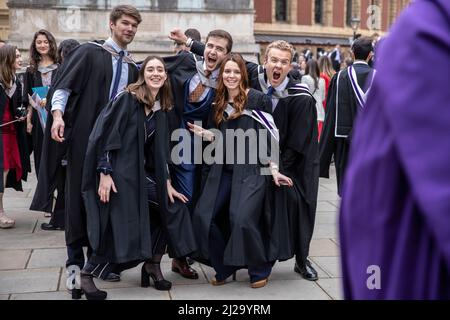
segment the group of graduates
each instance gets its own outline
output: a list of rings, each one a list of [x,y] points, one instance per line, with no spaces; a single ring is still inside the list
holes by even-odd
[[[210,31],[204,44],[187,36],[180,29],[174,29],[169,37],[186,48],[175,55],[166,57],[150,56],[140,63],[135,62],[127,50],[142,19],[137,9],[126,4],[112,9],[109,24],[112,36],[105,41],[94,41],[80,45],[70,42],[67,50],[62,49],[64,61],[57,59],[55,41],[49,32],[42,30],[34,36],[31,54],[32,63],[25,78],[25,96],[21,97],[20,83],[12,76],[4,78],[3,63],[11,65],[11,75],[15,70],[9,53],[19,51],[9,44],[0,49],[1,75],[1,115],[5,105],[14,113],[24,104],[29,110],[27,115],[21,114],[15,123],[16,147],[22,146],[25,126],[32,137],[38,183],[30,210],[53,212],[52,220],[42,228],[65,230],[68,258],[65,266],[71,271],[75,265],[80,269],[81,289],[71,287],[73,297],[78,299],[83,292],[87,299],[106,299],[107,293],[96,288],[93,277],[108,281],[120,281],[120,273],[142,263],[141,286],[149,286],[151,277],[157,290],[170,290],[172,284],[164,278],[159,265],[162,257],[167,251],[172,258],[172,270],[187,278],[196,279],[199,274],[190,266],[193,260],[212,266],[216,273],[212,285],[222,285],[240,269],[247,268],[252,289],[266,286],[274,263],[295,257],[294,270],[308,280],[317,280],[318,276],[308,258],[315,220],[320,166],[323,176],[327,176],[332,154],[336,163],[339,186],[345,169],[353,122],[359,109],[364,107],[367,84],[374,76],[367,64],[373,52],[371,38],[359,38],[353,45],[355,65],[335,75],[331,81],[323,134],[319,151],[317,104],[307,85],[289,76],[294,52],[292,45],[282,40],[268,44],[262,66],[245,60],[241,55],[232,51],[233,37],[223,29]],[[49,113],[44,129],[26,98],[32,95],[31,87],[50,86],[44,105]],[[16,184],[27,176],[29,161],[23,160],[20,167],[8,166],[5,135],[2,129],[4,155],[0,164]],[[238,132],[264,132],[239,140]],[[210,150],[215,161],[204,161],[203,155]],[[57,210],[64,212],[62,225],[57,219]],[[82,247],[88,247],[86,262]],[[2,124],[12,117],[4,115]],[[20,156],[30,151],[18,150]],[[55,207],[54,191],[58,196]]]

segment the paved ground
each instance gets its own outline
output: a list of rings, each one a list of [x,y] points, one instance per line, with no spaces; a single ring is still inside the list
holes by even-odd
[[[140,267],[122,273],[122,280],[116,284],[95,280],[99,288],[108,289],[108,299],[130,299],[134,300],[147,299],[179,300],[184,299],[250,299],[257,300],[272,299],[276,300],[311,299],[317,300],[342,299],[339,263],[339,243],[337,237],[337,208],[339,201],[336,192],[336,179],[332,179],[321,179],[320,184],[316,224],[310,252],[311,260],[319,273],[319,280],[315,282],[306,281],[293,271],[294,260],[276,264],[266,287],[259,289],[250,289],[247,275],[244,270],[237,273],[237,282],[232,282],[220,287],[213,287],[209,282],[214,274],[212,269],[203,265],[194,264],[201,277],[197,280],[184,279],[170,271],[170,262],[168,258],[163,259],[162,266],[166,279],[172,281],[174,287],[168,292],[157,291],[151,288],[140,288]],[[8,230],[0,229],[0,300],[45,299],[71,299],[65,288],[65,266],[66,253],[64,242],[64,231],[41,231],[40,224],[48,220],[43,213],[28,211],[36,183],[34,174],[25,185],[23,193],[7,190],[4,201],[5,208],[11,217],[16,219],[16,227]]]

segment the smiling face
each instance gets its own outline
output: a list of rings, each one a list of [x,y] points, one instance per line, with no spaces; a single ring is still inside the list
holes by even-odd
[[[50,49],[50,45],[49,41],[45,35],[39,34],[36,39],[35,42],[35,46],[38,53],[42,56],[48,55]]]
[[[125,49],[133,40],[137,31],[138,25],[138,21],[134,18],[130,16],[126,15],[122,15],[115,23],[111,21],[110,26],[112,33],[112,37],[115,42],[120,46]]]
[[[223,82],[225,86],[228,90],[234,90],[238,89],[241,82],[242,76],[240,69],[237,63],[233,61],[230,61],[226,62],[222,76],[223,78]]]
[[[216,69],[219,68],[223,61],[226,57],[228,53],[227,50],[228,40],[224,38],[216,37],[209,37],[208,41],[207,41],[204,53],[204,58],[206,66],[206,70],[211,72]]]
[[[148,87],[152,90],[159,90],[164,84],[167,78],[167,74],[164,66],[162,62],[156,59],[151,59],[153,60],[148,61],[145,67],[144,76],[145,82]]]
[[[291,62],[292,56],[290,51],[286,50],[282,50],[275,48],[271,48],[268,52],[265,58],[264,64],[266,71],[267,77],[271,86],[277,87],[284,81],[288,74],[291,69]]]

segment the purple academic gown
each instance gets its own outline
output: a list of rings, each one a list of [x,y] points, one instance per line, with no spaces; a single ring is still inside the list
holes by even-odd
[[[358,118],[352,143],[348,170],[345,178],[340,216],[340,231],[344,296],[348,299],[450,299],[450,44],[450,0],[417,0],[403,13],[382,46],[378,66],[378,72],[365,109]]]

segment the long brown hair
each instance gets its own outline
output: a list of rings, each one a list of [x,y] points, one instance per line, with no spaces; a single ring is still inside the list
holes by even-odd
[[[155,100],[152,95],[150,90],[147,86],[145,82],[145,69],[149,61],[153,60],[157,60],[161,62],[164,67],[164,71],[167,72],[164,62],[160,57],[156,56],[150,56],[145,59],[140,68],[139,73],[138,79],[136,82],[129,85],[126,90],[129,92],[134,94],[139,102],[150,108],[152,108],[154,104]],[[159,90],[158,95],[160,102],[162,111],[167,111],[171,109],[173,104],[172,92],[170,82],[168,76],[163,85]]]
[[[15,71],[16,53],[17,47],[10,45],[5,45],[0,48],[0,82],[5,88],[9,89],[13,80],[15,79]]]
[[[42,29],[35,33],[30,47],[30,70],[33,72],[38,69],[39,63],[43,58],[37,50],[36,45],[37,36],[41,35],[45,36],[49,43],[49,48],[48,55],[53,62],[53,63],[57,63],[57,46],[56,41],[53,35],[47,30]]]
[[[214,119],[217,126],[224,120],[223,114],[227,106],[229,98],[228,91],[224,84],[223,79],[223,75],[227,62],[231,61],[235,62],[238,66],[240,70],[241,74],[241,80],[239,86],[239,91],[238,95],[234,98],[233,102],[233,106],[235,110],[235,113],[227,119],[231,120],[237,118],[241,115],[247,102],[247,90],[249,86],[248,77],[245,62],[241,55],[237,53],[232,53],[222,62],[219,74],[217,90],[216,91],[215,106]]]
[[[315,90],[317,90],[319,85],[320,73],[319,67],[317,61],[314,59],[310,59],[307,63],[306,65],[305,74],[309,75],[313,78],[315,85]]]
[[[321,56],[318,61],[320,72],[326,74],[330,79],[334,76],[335,72],[332,66],[332,64],[331,60],[328,56],[324,55],[325,56]]]

